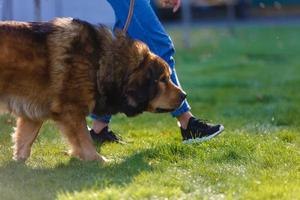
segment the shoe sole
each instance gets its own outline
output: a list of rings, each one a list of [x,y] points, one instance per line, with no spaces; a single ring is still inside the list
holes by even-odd
[[[221,133],[224,130],[224,126],[222,125],[220,125],[220,127],[218,131],[211,135],[205,137],[192,139],[185,140],[181,143],[185,144],[188,144],[199,143],[207,141],[215,137]]]

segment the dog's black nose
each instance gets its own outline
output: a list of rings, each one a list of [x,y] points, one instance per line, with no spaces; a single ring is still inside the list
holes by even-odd
[[[181,101],[185,100],[187,96],[187,94],[183,92],[181,94],[180,92],[180,97]]]

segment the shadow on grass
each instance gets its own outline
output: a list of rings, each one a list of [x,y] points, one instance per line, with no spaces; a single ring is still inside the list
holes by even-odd
[[[131,156],[119,163],[113,163],[102,165],[97,162],[84,162],[76,159],[72,159],[67,163],[58,165],[51,168],[36,168],[12,161],[0,167],[0,199],[20,199],[55,199],[59,193],[71,193],[87,189],[102,189],[106,187],[116,186],[119,187],[129,184],[135,176],[145,171],[151,171],[152,167],[146,161],[148,150],[131,155]]]
[[[108,164],[102,165],[98,162],[84,162],[76,159],[72,159],[67,162],[52,166],[46,163],[41,167],[35,167],[34,164],[27,165],[10,161],[0,167],[0,199],[31,199],[55,199],[60,194],[69,193],[71,194],[85,190],[89,191],[94,189],[99,190],[112,187],[123,187],[131,184],[136,177],[145,172],[153,172],[159,170],[159,172],[165,170],[156,165],[148,164],[155,160],[161,162],[176,163],[183,159],[193,158],[195,156],[199,159],[203,159],[203,155],[197,154],[197,149],[201,149],[201,145],[194,149],[194,145],[186,146],[177,143],[173,144],[165,144],[151,147],[132,154],[120,162],[113,162]],[[34,163],[39,162],[35,160]],[[48,162],[43,160],[42,162]]]

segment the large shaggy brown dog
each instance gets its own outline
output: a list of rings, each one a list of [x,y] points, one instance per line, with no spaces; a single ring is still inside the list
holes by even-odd
[[[88,132],[85,117],[91,112],[101,115],[122,112],[129,116],[134,116],[144,111],[161,112],[174,110],[181,104],[185,97],[184,93],[170,81],[169,67],[162,59],[150,52],[147,46],[141,42],[132,40],[121,33],[117,33],[115,37],[103,26],[96,27],[86,22],[70,18],[58,18],[48,23],[0,22],[0,108],[10,111],[17,117],[17,127],[13,137],[14,141],[14,160],[25,160],[29,157],[32,145],[43,122],[48,119],[54,120],[71,145],[71,155],[84,160],[105,160],[96,151]]]

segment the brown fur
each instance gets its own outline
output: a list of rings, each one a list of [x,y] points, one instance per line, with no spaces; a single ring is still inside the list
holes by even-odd
[[[168,66],[163,60],[151,53],[146,45],[141,42],[132,40],[121,33],[116,33],[115,39],[106,28],[101,26],[97,27],[86,22],[69,18],[59,18],[50,22],[40,23],[10,22],[0,22],[0,108],[4,108],[17,116],[17,127],[14,137],[14,160],[25,160],[29,157],[31,145],[34,141],[43,122],[48,119],[54,120],[71,145],[71,155],[84,160],[100,160],[104,162],[104,158],[97,153],[88,133],[85,117],[91,112],[99,115],[104,114],[113,114],[122,112],[129,116],[133,116],[146,111],[151,112],[173,110],[179,106],[184,98],[183,91],[170,82],[170,77]]]

